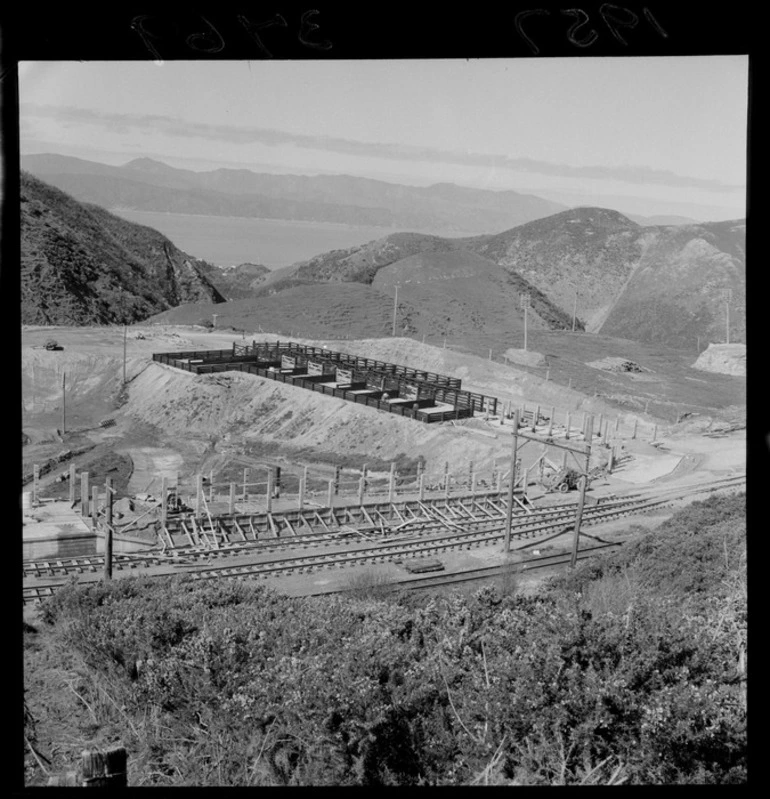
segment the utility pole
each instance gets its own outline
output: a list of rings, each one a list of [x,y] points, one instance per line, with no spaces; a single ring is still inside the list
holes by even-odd
[[[732,297],[732,289],[724,289],[723,292],[723,299],[725,304],[726,324],[726,343],[729,344],[730,342],[730,317],[729,304]]]
[[[576,288],[575,293],[573,309],[572,332],[575,332],[576,328],[576,312],[577,306],[578,292]]]
[[[123,384],[125,387],[126,379],[126,360],[127,338],[127,325],[124,325],[123,348]]]
[[[105,485],[106,490],[105,505],[105,547],[104,570],[104,578],[108,580],[112,578],[113,544],[113,497],[114,491],[111,477],[107,477]]]
[[[582,517],[588,478],[592,437],[593,433],[593,416],[589,416],[586,421],[585,430],[586,449],[585,456],[585,464],[584,473],[581,478],[580,487],[580,492],[574,527],[574,535],[572,552],[570,566],[573,567],[576,565],[579,542],[580,528]]]
[[[506,517],[504,544],[504,550],[506,554],[510,553],[512,518],[515,477],[517,457],[518,441],[519,415],[518,407],[514,412],[510,480],[508,494]]]
[[[62,426],[61,433],[63,437],[67,429],[66,428],[66,373],[62,372]]]
[[[393,314],[392,331],[392,336],[395,337],[396,333],[397,312],[398,296],[398,284],[395,287],[395,294]]]

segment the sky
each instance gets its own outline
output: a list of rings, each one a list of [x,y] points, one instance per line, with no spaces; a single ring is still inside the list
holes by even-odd
[[[58,153],[118,166],[138,157],[151,157],[176,167],[201,171],[223,167],[292,174],[348,174],[413,185],[447,182],[472,187],[531,193],[570,205],[599,205],[634,214],[677,214],[705,221],[746,216],[748,61],[747,56],[694,56],[684,57],[323,61],[20,62],[19,67],[20,153]]]

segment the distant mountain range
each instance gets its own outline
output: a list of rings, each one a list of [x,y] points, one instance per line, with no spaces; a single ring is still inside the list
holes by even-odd
[[[493,191],[465,188],[450,184],[416,187],[342,175],[311,176],[262,174],[247,170],[221,169],[205,172],[177,169],[149,158],[140,158],[118,167],[66,156],[43,154],[22,156],[21,167],[82,201],[98,204],[109,209],[120,208],[193,214],[327,222],[388,227],[400,230],[439,230],[443,232],[478,233],[504,229],[562,210],[565,206],[532,195],[509,191]]]
[[[486,233],[503,230],[565,210],[568,206],[525,193],[476,189],[441,182],[424,188],[344,175],[305,176],[258,173],[244,169],[220,169],[202,172],[174,168],[153,159],[139,158],[119,167],[57,154],[22,156],[22,168],[79,199],[107,208],[220,216],[309,221],[388,227],[400,230],[429,231],[462,235]],[[696,221],[682,217],[652,217],[630,216],[642,225],[687,224]]]
[[[128,222],[97,206],[81,204],[58,189],[22,172],[20,183],[21,223],[21,322],[28,324],[105,324],[134,322],[173,306],[191,302],[223,302],[224,298],[205,274],[207,265],[181,251],[155,230]]]

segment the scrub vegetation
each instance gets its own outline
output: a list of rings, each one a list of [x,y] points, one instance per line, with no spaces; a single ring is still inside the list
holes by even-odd
[[[470,595],[418,596],[385,590],[373,577],[347,595],[292,599],[246,582],[135,578],[63,589],[41,607],[40,620],[25,626],[25,722],[27,783],[45,784],[47,774],[72,769],[85,746],[123,742],[129,753],[130,786],[210,785],[725,784],[746,782],[746,606],[745,495],[707,498],[678,512],[652,534],[642,534],[616,554],[587,564],[546,584],[532,597],[487,586]]]

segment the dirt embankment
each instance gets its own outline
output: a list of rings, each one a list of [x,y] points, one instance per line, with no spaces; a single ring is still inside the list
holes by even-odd
[[[701,354],[693,365],[693,368],[705,371],[737,376],[746,376],[746,344],[712,344]]]
[[[130,386],[125,412],[134,419],[155,425],[168,441],[198,439],[218,448],[251,439],[274,441],[277,455],[282,446],[357,455],[365,462],[367,456],[388,460],[402,453],[414,457],[420,453],[429,459],[459,464],[472,460],[477,463],[488,462],[504,454],[508,448],[508,437],[475,434],[455,425],[429,426],[398,416],[381,413],[334,398],[250,375],[237,373],[197,376],[152,363]],[[458,447],[459,436],[464,444]]]

